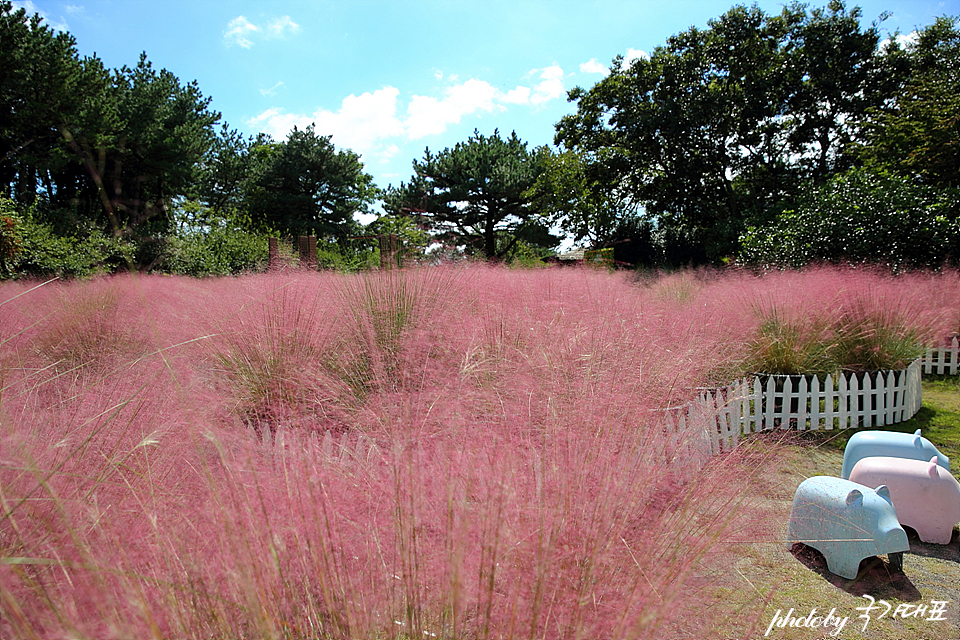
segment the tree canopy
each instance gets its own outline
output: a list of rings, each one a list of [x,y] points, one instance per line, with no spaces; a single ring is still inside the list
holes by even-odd
[[[960,64],[960,32],[956,18],[942,17],[917,33],[915,41],[902,48],[894,40],[889,44],[886,54],[890,64],[899,67],[902,81],[889,99],[867,112],[864,125],[865,135],[856,152],[866,166],[880,173],[908,176],[924,184],[943,188],[960,187]]]
[[[637,216],[637,206],[630,196],[610,183],[609,177],[604,174],[605,166],[603,162],[595,162],[584,154],[569,150],[556,153],[544,149],[543,154],[543,169],[529,194],[536,202],[538,209],[549,217],[551,224],[562,230],[576,243],[586,242],[593,246],[602,246],[616,240],[620,230]]]
[[[549,233],[548,220],[535,208],[530,192],[543,168],[543,150],[530,151],[514,132],[504,140],[496,130],[491,136],[485,136],[476,131],[468,140],[435,154],[426,149],[422,160],[413,161],[414,175],[410,182],[388,190],[385,199],[385,209],[393,215],[410,215],[434,232],[438,240],[466,246],[468,252],[490,259],[503,259],[522,242],[533,247],[555,247],[560,240]]]
[[[750,264],[801,267],[810,263],[876,263],[895,269],[937,268],[960,255],[960,224],[956,210],[960,197],[960,190],[947,191],[913,183],[901,176],[881,176],[860,168],[837,176],[806,196],[796,210],[785,211],[772,223],[762,228],[748,230],[743,239],[742,259]]]
[[[372,176],[364,172],[359,156],[350,150],[336,150],[329,136],[318,136],[312,125],[302,130],[294,128],[282,144],[260,138],[248,151],[255,157],[246,186],[246,201],[251,217],[272,229],[291,235],[314,235],[332,239],[345,237],[355,230],[354,213],[368,213],[369,206],[378,194]]]
[[[808,10],[805,5],[791,4],[775,17],[755,7],[736,6],[701,30],[695,27],[669,38],[649,56],[626,65],[621,58],[615,59],[609,75],[590,89],[577,88],[569,93],[578,111],[557,123],[556,144],[594,157],[607,166],[611,189],[626,190],[642,203],[646,213],[663,232],[687,239],[695,261],[715,261],[738,252],[738,237],[748,225],[766,222],[795,201],[800,185],[819,184],[851,164],[847,147],[858,133],[852,124],[884,99],[883,89],[888,84],[877,56],[878,28],[861,28],[859,8],[849,10],[837,0],[825,9]]]
[[[154,68],[144,52],[136,65],[109,71],[97,57],[79,58],[73,37],[46,26],[41,18],[0,0],[0,195],[16,206],[19,215],[5,218],[18,227],[4,234],[24,238],[18,264],[27,271],[61,270],[83,274],[92,266],[61,260],[64,251],[52,247],[83,246],[107,269],[119,267],[147,269],[178,262],[170,255],[184,245],[177,233],[192,241],[198,232],[239,235],[224,242],[249,243],[248,233],[315,234],[338,243],[356,232],[354,214],[368,211],[378,192],[355,152],[335,149],[328,136],[318,136],[313,127],[293,131],[280,143],[262,135],[246,139],[221,121],[196,82],[183,83],[170,70]],[[42,259],[37,252],[46,246],[51,249]],[[93,245],[106,248],[102,252],[88,249]]]

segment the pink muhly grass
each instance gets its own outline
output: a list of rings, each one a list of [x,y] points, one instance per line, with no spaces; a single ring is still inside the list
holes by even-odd
[[[749,310],[756,299],[803,308],[797,299],[815,291],[874,287],[891,301],[899,290],[928,310],[938,278],[908,280],[826,271],[810,274],[686,274],[673,283],[632,283],[622,276],[586,270],[515,271],[474,266],[351,276],[297,272],[212,280],[133,276],[39,288],[0,286],[0,316],[17,327],[0,347],[0,633],[1,637],[308,638],[439,637],[630,638],[683,636],[714,597],[714,588],[730,565],[729,542],[774,541],[747,483],[767,458],[745,450],[710,459],[696,429],[678,432],[665,418],[701,386],[720,382],[758,322]],[[70,377],[51,365],[54,327],[82,326],[58,314],[107,292],[115,308],[96,328],[110,353],[84,352],[77,370],[99,372]]]
[[[842,369],[858,371],[903,368],[947,334],[951,309],[943,304],[943,298],[951,287],[951,274],[906,274],[895,276],[868,269],[844,269],[832,267],[811,269],[806,272],[772,273],[757,279],[748,302],[756,315],[757,331],[748,341],[743,365],[747,370],[786,374],[809,373],[835,373]]]

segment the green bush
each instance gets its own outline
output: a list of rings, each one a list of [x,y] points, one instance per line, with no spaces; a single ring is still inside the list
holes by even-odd
[[[204,229],[192,229],[170,238],[167,243],[167,255],[161,264],[163,270],[178,274],[194,276],[230,275],[262,269],[268,260],[268,236],[246,230],[227,221],[218,222]]]
[[[379,268],[379,249],[369,250],[360,243],[354,241],[336,242],[318,239],[317,248],[318,268],[323,269],[328,269],[346,273],[354,273]]]
[[[797,210],[783,212],[770,226],[751,228],[741,239],[741,260],[747,264],[797,268],[816,262],[845,263],[880,263],[896,270],[931,267],[937,268],[960,259],[960,223],[957,219],[959,194],[955,191],[916,185],[904,178],[873,174],[863,170],[855,170],[837,177],[812,193]]]
[[[22,240],[21,235],[22,221],[14,210],[5,204],[9,202],[0,198],[0,279],[8,278],[13,275],[16,262],[22,250]]]
[[[869,371],[903,369],[922,355],[936,337],[935,319],[910,301],[890,299],[869,290],[843,294],[818,309],[803,310],[800,314],[776,305],[755,307],[755,312],[760,320],[756,335],[746,345],[745,371],[780,375],[813,374],[823,376],[844,371]]]
[[[59,235],[51,224],[39,221],[33,210],[19,211],[13,201],[0,197],[0,220],[4,221],[1,242],[6,250],[0,260],[0,278],[12,278],[26,276],[44,276],[83,277],[115,270],[118,266],[130,264],[136,249],[134,245],[122,239],[106,235],[99,231],[84,231],[77,229],[73,235]]]

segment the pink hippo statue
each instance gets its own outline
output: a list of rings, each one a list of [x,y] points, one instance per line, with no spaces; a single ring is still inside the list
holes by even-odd
[[[922,541],[939,544],[950,544],[954,527],[960,520],[960,484],[949,471],[939,464],[936,455],[927,461],[881,456],[861,458],[854,466],[850,475],[850,481],[873,486],[882,484],[887,486],[900,524],[912,527]]]

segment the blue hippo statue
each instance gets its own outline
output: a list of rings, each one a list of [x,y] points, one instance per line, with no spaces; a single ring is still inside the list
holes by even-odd
[[[887,487],[882,485],[875,489],[844,479],[827,476],[816,476],[803,481],[795,492],[787,533],[787,546],[800,542],[821,552],[826,560],[828,569],[834,574],[850,579],[856,578],[861,560],[881,554],[890,554],[891,564],[898,569],[902,568],[902,552],[910,550],[906,533],[900,525]]]
[[[851,471],[860,459],[879,456],[911,459],[925,462],[936,456],[938,462],[946,471],[950,471],[949,458],[940,452],[931,442],[921,435],[919,428],[913,434],[880,430],[862,431],[855,434],[848,441],[844,451],[841,478],[849,479]]]

